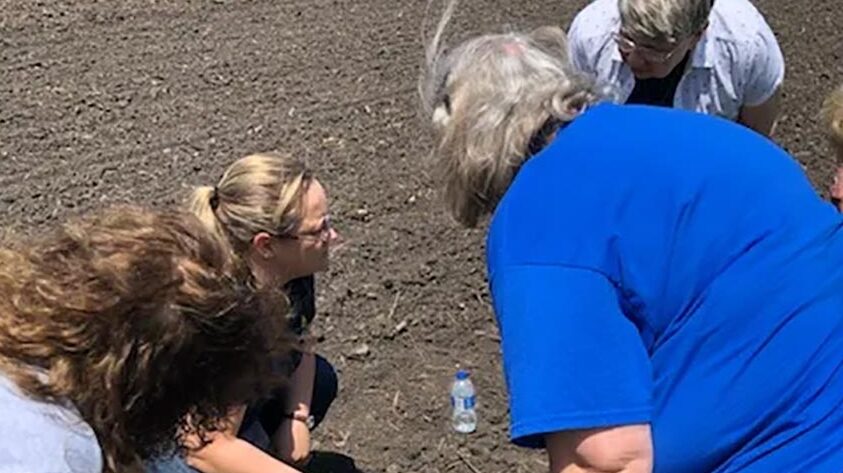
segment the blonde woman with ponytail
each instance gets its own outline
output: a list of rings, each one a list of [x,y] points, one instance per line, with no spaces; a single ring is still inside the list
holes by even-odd
[[[227,169],[217,185],[196,188],[189,202],[190,209],[227,250],[229,268],[248,267],[257,287],[284,287],[293,307],[288,321],[293,331],[302,335],[315,314],[313,274],[328,269],[329,250],[340,238],[332,225],[325,189],[302,162],[290,156],[277,153],[259,153],[239,159]],[[310,456],[310,430],[321,421],[337,393],[337,378],[333,367],[324,359],[302,348],[290,363],[278,359],[278,365],[291,365],[286,371],[292,371],[289,387],[261,403],[238,409],[231,430],[215,433],[209,444],[199,448],[191,448],[191,439],[187,439],[184,458],[176,458],[153,465],[152,471],[163,472],[189,471],[188,466],[203,473],[296,472],[286,464],[303,464]]]

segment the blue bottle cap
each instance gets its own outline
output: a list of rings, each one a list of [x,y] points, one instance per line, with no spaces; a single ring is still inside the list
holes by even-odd
[[[460,370],[456,373],[455,378],[458,380],[464,380],[469,378],[469,372],[465,370]]]

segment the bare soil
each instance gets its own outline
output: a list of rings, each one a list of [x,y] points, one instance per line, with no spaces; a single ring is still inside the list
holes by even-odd
[[[0,224],[30,232],[70,215],[120,202],[166,205],[181,202],[192,185],[215,183],[228,163],[250,152],[279,148],[306,158],[330,190],[336,222],[348,241],[319,285],[317,329],[324,338],[320,349],[340,369],[341,389],[337,402],[316,436],[318,455],[312,470],[324,472],[526,472],[546,469],[544,455],[511,447],[507,442],[507,407],[499,357],[499,341],[484,279],[482,230],[461,230],[444,213],[433,187],[426,158],[431,141],[421,125],[415,93],[427,1],[416,0],[106,1],[84,0],[0,1]],[[820,190],[828,185],[834,163],[817,126],[816,114],[824,94],[843,79],[843,13],[838,0],[757,0],[782,43],[788,64],[784,115],[776,137],[803,164]],[[452,28],[458,36],[483,31],[530,28],[552,23],[564,27],[586,0],[465,1]],[[471,368],[479,393],[480,424],[476,434],[459,437],[448,428],[448,385],[457,366]]]

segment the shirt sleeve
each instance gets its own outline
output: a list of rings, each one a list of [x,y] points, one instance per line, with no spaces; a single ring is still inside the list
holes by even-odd
[[[585,39],[582,34],[582,28],[580,28],[581,17],[578,15],[572,22],[567,34],[568,48],[569,59],[573,67],[580,72],[589,75],[594,75],[594,72],[589,65],[587,48],[585,43]]]
[[[0,444],[15,445],[13,449],[0,448],[0,473],[40,472],[49,473],[71,473],[98,472],[102,470],[102,461],[100,448],[95,438],[62,431],[47,423],[44,430],[34,433],[32,429],[13,429],[5,433],[5,437],[0,436]]]
[[[548,265],[521,265],[498,268],[492,281],[492,293],[501,333],[504,368],[509,394],[512,442],[522,446],[543,447],[543,434],[573,429],[594,428],[650,422],[651,417],[652,377],[649,358],[636,328],[622,313],[616,288],[603,274],[589,269]]]
[[[771,29],[765,23],[752,44],[751,51],[747,58],[748,62],[746,66],[746,85],[744,91],[743,106],[758,106],[769,100],[779,88],[784,80],[785,68],[784,58],[779,45]]]

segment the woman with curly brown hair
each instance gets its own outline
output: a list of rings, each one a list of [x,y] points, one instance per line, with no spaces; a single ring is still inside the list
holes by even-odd
[[[55,472],[140,472],[142,460],[174,449],[176,437],[202,439],[225,423],[232,406],[241,405],[262,395],[277,384],[266,356],[290,347],[284,340],[285,328],[278,322],[286,308],[280,300],[259,295],[239,277],[232,277],[222,248],[192,215],[179,212],[155,212],[134,208],[122,208],[71,221],[37,241],[23,239],[0,248],[0,420],[0,471]]]

